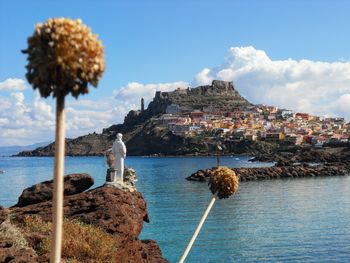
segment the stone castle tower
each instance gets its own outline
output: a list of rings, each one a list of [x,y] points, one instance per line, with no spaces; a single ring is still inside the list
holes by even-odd
[[[144,112],[144,99],[142,96],[141,101],[141,112]]]

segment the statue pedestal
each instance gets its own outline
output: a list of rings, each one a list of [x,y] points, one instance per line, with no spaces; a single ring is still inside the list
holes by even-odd
[[[106,183],[103,185],[107,187],[112,187],[132,192],[136,191],[135,182],[136,181],[137,181],[136,177],[136,173],[134,169],[128,168],[127,167],[124,171],[124,175],[123,179],[125,179],[125,181],[117,178],[115,178],[116,174],[116,170],[113,168],[108,168],[106,174]]]
[[[117,169],[116,171],[114,168],[109,168],[108,170],[107,168],[106,177],[106,182],[123,182],[123,177],[122,175],[118,175]]]

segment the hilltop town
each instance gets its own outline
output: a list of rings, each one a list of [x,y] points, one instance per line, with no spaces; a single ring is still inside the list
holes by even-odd
[[[155,105],[163,105],[163,109],[158,109],[159,115],[155,117],[156,125],[160,128],[164,128],[179,136],[195,137],[197,136],[206,137],[225,138],[237,141],[245,140],[252,141],[263,141],[271,143],[283,143],[293,145],[298,145],[307,144],[319,147],[326,143],[348,142],[350,135],[350,123],[347,123],[344,118],[329,118],[317,116],[306,113],[297,112],[263,104],[253,105],[239,95],[231,82],[214,80],[211,86],[204,86],[193,89],[178,89],[172,92],[157,92],[153,102],[149,105],[154,112]],[[145,111],[142,98],[140,111],[132,111],[132,115],[126,118],[126,122],[130,122],[129,119],[138,116],[142,116]],[[217,101],[224,96],[226,99]],[[165,108],[164,104],[168,104]]]
[[[259,157],[263,160],[274,160],[285,152],[294,153],[298,150],[308,147],[316,149],[324,146],[344,144],[348,146],[350,134],[350,124],[346,122],[344,118],[326,118],[265,105],[254,105],[241,96],[231,82],[214,80],[211,85],[201,86],[195,88],[177,89],[171,92],[163,92],[157,91],[153,99],[146,109],[142,98],[140,110],[131,110],[126,116],[123,124],[116,124],[104,129],[101,134],[93,133],[73,139],[67,139],[66,155],[103,155],[104,151],[109,148],[118,132],[123,133],[128,150],[128,155],[204,155],[217,154],[218,149],[224,154],[246,154]],[[21,152],[20,156],[52,156],[54,149],[54,143],[30,152]]]
[[[319,147],[326,143],[348,142],[350,134],[350,124],[346,122],[344,118],[327,118],[304,113],[294,112],[290,110],[280,109],[273,106],[259,105],[237,108],[230,111],[223,111],[214,107],[207,107],[190,111],[182,110],[180,105],[172,104],[167,107],[166,112],[157,119],[159,127],[164,127],[176,135],[193,137],[202,135],[216,137],[222,137],[235,140],[264,141],[272,143],[283,143],[296,145],[307,144],[313,145]]]

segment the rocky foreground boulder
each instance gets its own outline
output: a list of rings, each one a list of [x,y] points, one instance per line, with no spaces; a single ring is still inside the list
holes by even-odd
[[[53,196],[53,180],[50,180],[36,184],[24,190],[20,196],[18,202],[15,206],[21,207],[46,201],[52,200]],[[69,174],[64,177],[64,196],[72,195],[83,192],[88,189],[95,183],[91,175],[84,173],[79,174]]]
[[[103,186],[93,189],[77,193],[65,195],[64,202],[64,215],[66,219],[76,220],[81,223],[95,226],[112,235],[117,245],[117,262],[167,262],[163,257],[160,249],[156,241],[150,240],[138,240],[143,226],[143,222],[149,222],[147,211],[146,203],[141,193],[134,191],[133,192],[113,187],[107,187]],[[28,246],[21,247],[17,247],[8,240],[1,236],[1,225],[10,224],[15,228],[21,229],[28,216],[35,216],[46,222],[51,221],[52,215],[52,201],[45,199],[47,195],[43,198],[33,198],[26,204],[22,201],[19,205],[9,208],[0,207],[0,262],[49,262],[48,254],[44,255],[35,254],[35,248],[44,237],[37,233],[27,234],[27,238]],[[25,196],[30,193],[36,193],[36,190],[43,188],[49,190],[49,182],[44,182],[24,190]],[[79,181],[77,175],[72,176],[67,176],[65,181],[72,183],[72,178]],[[81,174],[80,178],[83,182],[87,181],[92,182],[86,174]],[[28,198],[22,195],[20,200],[27,200]],[[89,184],[83,183],[86,186],[78,189],[88,188]]]

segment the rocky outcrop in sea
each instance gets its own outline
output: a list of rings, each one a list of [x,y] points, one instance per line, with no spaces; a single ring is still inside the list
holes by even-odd
[[[240,181],[244,181],[265,180],[275,179],[307,177],[328,176],[341,176],[350,175],[350,164],[344,163],[330,163],[310,165],[306,164],[287,165],[285,166],[281,163],[277,165],[270,167],[248,168],[230,168],[234,170],[239,177]],[[212,175],[215,168],[199,170],[188,177],[186,179],[190,181],[208,181]]]
[[[65,176],[65,181],[64,214],[65,218],[86,224],[95,226],[112,236],[117,245],[117,262],[167,262],[163,257],[160,249],[156,241],[152,240],[140,240],[139,238],[144,222],[149,222],[146,203],[141,193],[136,190],[133,185],[129,185],[135,189],[133,192],[109,186],[102,186],[88,190],[93,183],[93,178],[87,174],[75,174]],[[24,242],[27,246],[18,247],[11,238],[1,235],[2,228],[12,228],[21,230],[23,223],[28,216],[34,216],[39,218],[45,222],[51,221],[52,215],[52,181],[47,181],[33,186],[24,190],[17,204],[10,208],[0,207],[0,262],[48,262],[49,258],[48,254],[41,254],[37,252],[37,245],[47,237],[34,232],[29,234]],[[132,172],[127,178],[134,181],[134,175]],[[87,260],[84,262],[91,262]]]

